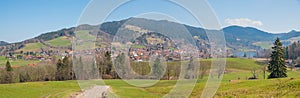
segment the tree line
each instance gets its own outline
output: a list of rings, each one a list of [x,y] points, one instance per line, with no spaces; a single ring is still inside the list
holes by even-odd
[[[57,60],[55,59],[51,62],[41,62],[34,66],[27,66],[17,67],[13,68],[8,60],[6,63],[5,68],[0,68],[0,83],[15,83],[20,82],[43,81],[57,81],[72,80],[101,79],[121,79],[120,75],[127,76],[121,78],[130,79],[163,79],[168,80],[173,79],[177,79],[181,76],[186,79],[200,78],[201,79],[206,75],[211,63],[206,61],[202,62],[200,67],[196,66],[195,62],[192,58],[187,61],[180,61],[166,62],[166,65],[162,65],[164,61],[160,61],[159,57],[155,58],[153,62],[139,62],[129,61],[125,59],[126,54],[123,53],[119,55],[113,61],[111,57],[111,53],[107,51],[107,52],[96,53],[96,57],[90,56],[82,56],[72,58],[67,56]],[[278,78],[287,77],[286,70],[285,61],[285,50],[281,43],[279,39],[277,39],[274,44],[270,58],[269,64],[267,68],[270,73],[269,78]],[[196,68],[199,69],[200,77],[195,76]],[[151,75],[148,77],[138,77],[132,74],[139,74],[140,76],[147,75]],[[181,75],[182,68],[186,71],[185,74]],[[112,65],[115,64],[115,66]]]
[[[187,66],[182,66],[181,62],[177,61],[171,62],[167,62],[165,66],[162,65],[162,61],[160,61],[157,57],[154,61],[152,65],[148,62],[133,62],[135,61],[126,62],[124,58],[125,54],[123,53],[116,57],[116,59],[112,62],[111,53],[107,51],[107,52],[96,53],[95,59],[90,59],[94,57],[87,56],[71,57],[67,56],[60,59],[54,59],[50,62],[43,61],[38,63],[34,66],[30,66],[12,67],[8,59],[6,63],[5,68],[0,68],[0,83],[16,83],[21,82],[44,81],[56,81],[73,80],[78,79],[76,80],[98,79],[102,78],[103,79],[120,79],[119,74],[130,74],[126,73],[125,69],[129,69],[136,74],[138,74],[141,76],[150,74],[150,77],[136,77],[127,75],[126,79],[138,78],[141,79],[163,79],[165,80],[178,79],[180,75],[181,68],[184,68],[187,72],[183,77],[187,79],[197,78],[194,73],[196,68],[195,61],[192,59],[183,63]],[[203,78],[209,68],[210,63],[206,63],[207,66],[203,66],[199,68],[201,70],[200,77]],[[115,66],[112,66],[114,62]],[[162,67],[167,67],[165,69]],[[151,71],[151,67],[153,68]],[[163,77],[156,77],[161,76]]]
[[[298,41],[299,42],[294,42],[290,45],[286,47],[287,52],[286,56],[288,59],[292,59],[294,62],[295,63],[300,63],[300,57],[299,59],[300,55],[300,42]]]

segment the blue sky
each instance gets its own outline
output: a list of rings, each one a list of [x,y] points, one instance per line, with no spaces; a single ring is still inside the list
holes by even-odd
[[[1,21],[0,28],[0,40],[11,42],[16,42],[37,36],[37,35],[48,32],[70,27],[75,26],[82,12],[89,2],[89,0],[2,0],[0,4],[0,13],[1,11],[0,20]],[[278,33],[287,32],[291,30],[300,30],[300,0],[207,0],[211,7],[214,11],[223,27],[231,25],[249,26],[273,33]],[[158,10],[162,13],[168,14],[180,22],[191,25],[198,26],[192,17],[181,8],[160,0],[146,0],[144,1],[140,1],[123,6],[120,7],[121,9],[116,10],[115,13],[111,14],[108,20],[118,20],[138,15],[145,12]],[[135,11],[138,5],[139,11]],[[105,2],[109,2],[108,0],[104,0]],[[135,7],[130,6],[135,4]]]
[[[245,18],[250,19],[254,21],[259,21],[263,24],[261,25],[255,25],[257,28],[274,33],[278,33],[287,32],[293,29],[298,30],[300,30],[300,0],[209,0],[210,3],[212,7],[215,11],[220,21],[224,25],[229,25],[224,21],[227,19],[231,20],[231,24],[233,19]]]
[[[11,42],[15,42],[22,41],[26,39],[35,37],[36,36],[49,31],[53,31],[68,27],[75,26],[78,19],[82,11],[90,0],[1,0],[0,7],[0,13],[1,11],[0,20],[1,21],[0,28],[1,26],[0,33],[0,40]]]

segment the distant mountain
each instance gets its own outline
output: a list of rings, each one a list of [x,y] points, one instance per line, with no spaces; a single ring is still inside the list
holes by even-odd
[[[291,38],[300,36],[300,32],[293,30],[287,33],[275,34],[275,36],[277,36],[281,39],[283,40],[287,40]],[[300,40],[300,39],[299,38],[299,40]]]
[[[18,50],[24,48],[27,44],[34,43],[40,43],[44,46],[54,48],[58,48],[50,45],[52,44],[46,42],[62,37],[66,37],[62,39],[72,39],[67,37],[73,37],[76,35],[75,32],[77,30],[83,30],[87,31],[87,35],[97,36],[102,39],[98,41],[100,42],[102,41],[107,42],[111,41],[113,37],[117,33],[119,29],[130,29],[123,26],[127,22],[131,22],[131,29],[139,29],[137,30],[132,30],[135,32],[154,31],[157,29],[163,30],[165,32],[169,32],[170,34],[178,32],[177,28],[182,26],[186,28],[193,37],[197,37],[196,41],[198,46],[205,44],[205,48],[209,47],[208,43],[209,41],[205,31],[220,32],[224,32],[225,37],[228,47],[235,50],[243,48],[259,50],[263,47],[253,43],[260,42],[265,42],[272,43],[276,37],[286,41],[286,44],[289,44],[291,40],[294,41],[300,36],[300,32],[296,31],[292,31],[287,33],[275,34],[267,32],[250,27],[232,26],[226,27],[220,30],[207,30],[203,28],[190,26],[188,25],[172,22],[164,20],[159,20],[161,21],[139,18],[131,18],[123,20],[108,22],[98,25],[87,25],[87,24],[69,28],[64,29],[52,32],[45,33],[31,39],[26,40],[21,42],[13,43],[0,42],[0,54],[3,54],[9,52]],[[153,24],[155,25],[148,25]],[[103,44],[105,43],[100,43]]]
[[[300,36],[300,32],[294,31],[294,30],[290,32],[286,33],[281,33],[277,34],[271,33],[256,29],[257,28],[249,27],[234,26],[230,26],[222,29],[225,34],[226,39],[227,43],[232,43],[234,44],[241,43],[248,46],[255,45],[254,43],[255,43],[259,42],[264,44],[265,45],[271,46],[273,41],[278,37],[279,38],[284,41],[283,44],[286,45],[288,45],[292,42],[289,40],[293,39],[294,42],[296,38]],[[299,38],[298,40],[300,40]],[[262,48],[261,46],[260,48]]]
[[[233,36],[242,40],[251,41],[271,41],[277,38],[278,37],[282,40],[286,40],[295,37],[300,36],[300,32],[294,31],[294,30],[290,32],[286,33],[275,34],[259,30],[255,28],[251,27],[247,27],[233,26],[228,26],[230,27],[223,28],[224,33],[229,34],[226,36]]]
[[[9,43],[4,41],[0,41],[0,46],[8,45]]]
[[[238,39],[240,39],[240,41],[268,41],[273,40],[275,36],[272,36],[275,34],[273,34],[259,30],[255,28],[249,27],[232,26],[227,27],[222,29],[224,33],[226,33],[227,36],[232,36]]]

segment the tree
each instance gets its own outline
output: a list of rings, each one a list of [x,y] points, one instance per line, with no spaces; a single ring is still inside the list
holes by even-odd
[[[274,46],[272,48],[273,50],[271,56],[271,60],[269,62],[268,70],[270,73],[270,74],[268,78],[278,78],[287,77],[286,70],[284,55],[284,50],[282,46],[282,43],[281,43],[279,38],[278,37],[274,43]]]
[[[56,80],[60,80],[58,81],[63,80],[64,80],[63,75],[63,67],[64,65],[62,61],[60,60],[62,59],[59,59],[56,65],[57,67],[56,76]]]
[[[162,76],[164,69],[162,67],[161,60],[160,62],[160,57],[159,56],[155,59],[152,69],[153,67],[152,72],[153,76],[154,75],[156,79],[159,79],[160,76]]]
[[[64,57],[62,61],[63,65],[63,70],[62,68],[63,72],[63,75],[65,79],[71,79],[75,76],[73,76],[73,72],[72,63],[71,64],[70,59],[67,55],[66,57]]]
[[[2,74],[4,75],[0,76],[2,79],[1,80],[2,83],[13,83],[14,77],[13,79],[13,74],[15,74],[11,71],[13,71],[13,68],[12,68],[10,63],[7,59],[6,66],[6,72],[1,73],[0,75]]]
[[[170,80],[171,70],[171,66],[169,65],[167,65],[166,76],[167,74],[167,80]]]
[[[187,73],[186,71],[187,74],[185,75],[185,79],[190,79],[197,78],[193,75],[195,74],[194,69],[195,71],[195,65],[193,59],[193,57],[190,57],[190,59],[189,63],[187,67],[187,71],[186,69]]]
[[[129,74],[130,73],[126,71],[128,71],[128,67],[126,66],[125,55],[126,54],[122,53],[118,55],[114,61],[114,71],[116,72],[115,75],[118,75],[117,78],[129,78],[127,77]]]
[[[247,79],[258,79],[257,76],[256,69],[252,69],[251,71],[252,75],[253,76]]]
[[[10,63],[7,59],[6,66],[6,71],[9,71],[7,72],[13,71],[13,68],[12,68]]]
[[[110,73],[111,75],[112,67],[111,54],[111,53],[107,51],[105,54],[106,67],[105,68],[105,74],[109,75]]]
[[[267,70],[266,66],[268,65],[264,64],[262,69],[263,71],[263,78],[266,79],[266,68]]]
[[[246,58],[247,56],[246,52],[245,51],[243,57]]]
[[[108,51],[105,52],[97,53],[96,57],[97,63],[96,61],[97,66],[95,66],[99,69],[99,73],[101,77],[107,76],[111,76],[116,74],[114,73],[115,71],[113,68],[113,64],[111,58],[111,53]]]
[[[82,58],[80,55],[79,59],[75,59],[76,64],[75,62],[73,68],[74,66],[74,71],[77,73],[73,73],[76,75],[76,79],[80,80],[84,79],[85,76],[84,69],[85,68],[83,64]]]
[[[208,69],[209,69],[209,66],[206,66],[210,64],[205,65],[207,64],[202,64],[200,67],[200,72],[201,70],[200,75],[200,79],[203,79],[205,75],[206,74]],[[203,62],[205,61],[201,62],[202,63],[209,63],[207,62]]]

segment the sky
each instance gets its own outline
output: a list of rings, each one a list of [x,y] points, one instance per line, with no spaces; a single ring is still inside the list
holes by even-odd
[[[59,30],[65,28],[76,26],[83,12],[91,0],[1,0],[0,7],[0,22],[1,20],[0,28],[0,41],[16,42],[35,37],[46,32]],[[221,26],[224,27],[232,25],[237,25],[247,27],[253,27],[272,33],[281,33],[288,32],[292,30],[300,31],[300,12],[299,14],[300,6],[300,0],[207,0],[209,5],[214,12]],[[169,21],[174,21],[194,26],[200,26],[189,12],[183,8],[175,4],[173,4],[164,0],[136,0],[121,6],[109,15],[106,21],[120,20],[134,16],[158,18],[163,19],[173,19]],[[162,15],[153,15],[153,12],[159,12],[157,14],[163,14],[169,17],[154,17]],[[104,4],[111,1],[109,0],[104,0]]]

